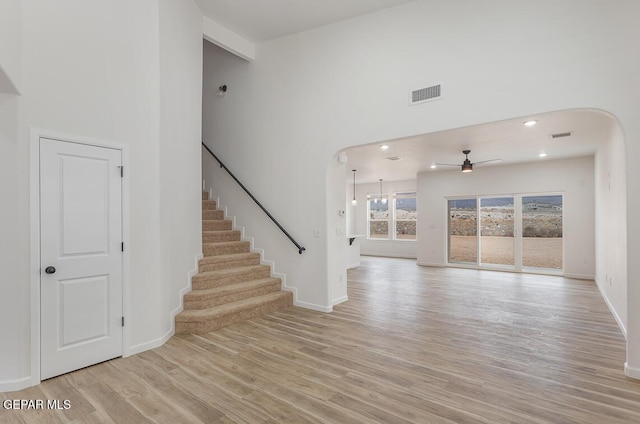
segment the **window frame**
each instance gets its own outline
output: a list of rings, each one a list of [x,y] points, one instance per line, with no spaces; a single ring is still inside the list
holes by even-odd
[[[417,191],[402,191],[404,192],[386,193],[372,193],[367,195],[367,232],[366,236],[368,240],[390,241],[411,242],[417,242],[417,206],[418,200],[417,195]],[[402,219],[400,220],[397,219],[397,202],[398,196],[407,196],[403,198],[414,198],[416,202],[416,216],[415,220]],[[416,233],[414,238],[405,239],[397,237],[396,227],[398,222],[403,222],[405,221],[415,221],[416,225]],[[371,202],[377,199],[381,200],[386,199],[388,207],[388,217],[385,219],[373,219],[371,215]],[[371,237],[371,222],[383,222],[387,221],[387,233],[386,237]]]

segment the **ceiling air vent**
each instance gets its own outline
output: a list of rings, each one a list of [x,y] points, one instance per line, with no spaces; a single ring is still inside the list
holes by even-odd
[[[568,137],[572,135],[572,132],[563,132],[565,133],[560,133],[552,134],[549,136],[553,139],[561,138],[565,137]]]
[[[435,100],[441,98],[441,84],[432,86],[418,89],[410,91],[409,105],[413,105],[420,104],[428,101]]]
[[[397,156],[392,156],[394,157],[387,157],[386,159],[393,161],[401,160],[401,157]]]

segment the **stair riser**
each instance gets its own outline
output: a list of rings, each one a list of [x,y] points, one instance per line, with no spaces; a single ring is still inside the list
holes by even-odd
[[[293,303],[293,295],[289,292],[283,292],[283,296],[277,300],[270,302],[239,312],[222,316],[213,316],[206,320],[196,321],[181,321],[179,314],[176,318],[176,333],[181,334],[204,334],[224,327],[243,320],[254,318],[273,311],[291,306]]]
[[[209,198],[209,196],[207,192],[203,192],[202,195],[202,200],[208,200]]]
[[[192,280],[192,290],[202,290],[236,283],[243,282],[270,277],[270,268],[265,266],[265,269],[256,270],[253,272],[244,273],[235,275],[220,277],[219,276],[205,277],[198,278],[199,275],[194,276]]]
[[[276,282],[253,289],[235,292],[220,296],[208,298],[201,298],[195,294],[191,297],[185,295],[184,304],[184,308],[189,310],[194,309],[204,309],[240,300],[273,292],[280,290],[281,284],[282,283]]]
[[[216,263],[212,263],[208,264],[207,263],[203,263],[199,265],[199,272],[204,272],[245,266],[257,265],[260,264],[260,260],[259,256],[254,258],[249,258],[238,260],[234,260]]]
[[[232,222],[229,220],[203,220],[202,225],[202,231],[217,231],[232,230]]]
[[[217,209],[217,206],[215,201],[211,200],[203,200],[202,203],[202,209],[205,210],[213,210]]]
[[[203,252],[204,256],[212,256],[229,254],[238,253],[245,253],[249,252],[250,248],[249,242],[242,242],[238,243],[225,244],[213,245],[203,244]]]
[[[202,241],[205,243],[219,242],[228,241],[240,241],[241,237],[239,236],[241,235],[239,231],[230,233],[225,232],[221,232],[203,233]]]
[[[213,210],[203,210],[202,213],[202,219],[205,220],[223,220],[224,218],[224,211],[215,209],[211,209]]]

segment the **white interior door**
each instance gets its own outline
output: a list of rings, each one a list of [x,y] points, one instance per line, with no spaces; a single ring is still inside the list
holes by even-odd
[[[122,355],[122,199],[121,164],[122,154],[120,150],[41,138],[40,145],[41,292],[41,379],[45,379]]]

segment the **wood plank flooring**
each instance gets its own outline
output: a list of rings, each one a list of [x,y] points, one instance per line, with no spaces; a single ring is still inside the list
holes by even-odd
[[[554,277],[471,270],[420,267],[410,260],[363,257],[361,267],[348,271],[348,301],[326,314],[293,307],[201,336],[177,335],[162,347],[127,358],[121,358],[51,379],[24,391],[0,394],[0,399],[70,400],[70,410],[11,411],[0,407],[0,423],[10,423],[373,423],[640,423],[640,382],[624,377],[625,341],[593,282]]]

